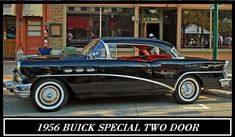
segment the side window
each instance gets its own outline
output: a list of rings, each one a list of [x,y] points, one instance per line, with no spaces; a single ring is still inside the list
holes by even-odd
[[[109,43],[108,46],[110,54],[111,59],[119,59],[121,57],[130,57],[135,56],[135,47],[133,46],[128,45],[124,44]],[[140,51],[137,49],[136,49],[136,50]]]
[[[113,43],[109,43],[108,46],[111,59],[125,60],[140,61],[152,61],[154,60],[168,58],[172,58],[171,54],[169,53],[165,50],[161,48],[156,46],[152,46],[141,44],[138,45],[136,44]]]
[[[7,38],[10,39],[15,39],[16,35],[16,29],[15,25],[10,25],[12,26],[8,26],[7,31]]]
[[[104,44],[100,42],[93,50],[92,52],[92,56],[96,57],[97,58],[106,58],[107,56],[107,55]]]
[[[123,57],[128,57],[139,56],[137,55],[138,53],[137,52],[139,51],[135,51],[135,47],[131,45],[125,44],[118,44],[117,47],[117,56],[118,58]]]
[[[168,52],[161,48],[157,47],[152,47],[154,48],[151,48],[150,54],[153,55],[164,55],[171,56]]]

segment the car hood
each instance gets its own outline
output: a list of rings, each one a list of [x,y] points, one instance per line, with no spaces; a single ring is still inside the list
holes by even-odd
[[[45,60],[49,61],[62,60],[86,60],[87,58],[88,57],[81,54],[77,54],[75,55],[54,55],[38,56],[28,56],[24,57],[19,61],[47,61]]]

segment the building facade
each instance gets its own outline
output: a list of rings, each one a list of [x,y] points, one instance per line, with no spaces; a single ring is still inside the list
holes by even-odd
[[[24,54],[38,54],[38,47],[42,47],[46,44],[53,49],[52,54],[59,54],[64,48],[72,46],[80,50],[93,38],[100,37],[147,37],[151,33],[157,38],[172,43],[183,55],[200,57],[212,59],[213,46],[212,19],[212,10],[208,4],[42,4],[35,7],[35,4],[15,4],[16,14],[15,13],[16,26],[16,47],[17,49],[19,44],[23,44],[23,50]],[[224,4],[220,6],[219,13],[219,47],[218,51],[219,59],[232,60],[232,4]],[[4,34],[8,34],[7,30],[9,26],[5,25]],[[9,15],[4,14],[4,19],[9,21]],[[4,47],[11,44],[5,42]],[[4,37],[4,40],[6,41],[10,38]],[[12,22],[14,22],[14,15],[12,16]],[[40,10],[42,14],[38,14]],[[5,55],[4,57],[9,57]]]

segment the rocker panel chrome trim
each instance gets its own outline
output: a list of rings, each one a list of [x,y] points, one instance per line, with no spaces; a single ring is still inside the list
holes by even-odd
[[[63,74],[47,75],[37,75],[37,77],[49,77],[53,76],[57,77],[64,76],[110,76],[119,77],[128,78],[140,80],[149,82],[163,86],[173,91],[175,91],[178,83],[179,83],[179,82],[185,75],[190,74],[201,74],[205,73],[203,74],[210,73],[223,73],[223,71],[194,71],[190,72],[187,72],[182,74],[177,80],[174,86],[175,87],[172,87],[166,84],[156,81],[148,79],[132,76],[125,75],[113,74]]]

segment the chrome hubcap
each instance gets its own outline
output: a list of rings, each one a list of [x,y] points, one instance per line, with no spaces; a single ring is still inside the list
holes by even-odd
[[[47,105],[51,105],[58,101],[60,93],[57,87],[49,85],[44,87],[43,87],[41,91],[40,96],[42,102]]]
[[[181,88],[181,92],[182,96],[186,98],[190,98],[195,94],[196,88],[193,82],[189,81],[186,81],[182,84]]]

